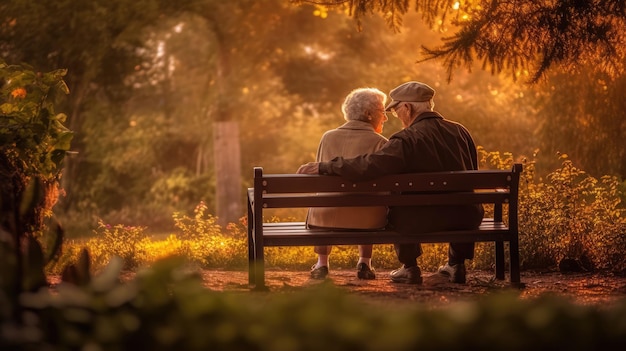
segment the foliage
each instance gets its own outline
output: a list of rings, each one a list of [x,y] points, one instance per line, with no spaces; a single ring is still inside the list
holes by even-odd
[[[66,115],[54,111],[59,98],[69,91],[63,79],[65,71],[59,70],[46,73],[38,72],[26,65],[10,65],[0,59],[0,269],[3,273],[0,277],[0,300],[6,299],[11,307],[0,312],[4,314],[20,314],[16,300],[22,291],[33,291],[46,284],[43,267],[54,258],[60,247],[64,232],[58,223],[50,218],[52,207],[56,203],[62,162],[71,145],[72,133],[63,124]],[[47,227],[45,219],[50,219]]]
[[[626,94],[626,76],[622,75],[614,77],[596,72],[593,67],[582,67],[575,72],[564,70],[550,75],[550,80],[541,89],[537,89],[538,95],[536,106],[538,115],[542,117],[539,121],[538,145],[543,153],[542,166],[549,169],[558,166],[559,160],[551,156],[557,152],[566,150],[571,160],[591,175],[598,178],[604,175],[617,175],[626,180],[626,149],[621,141],[626,132],[626,120],[623,116],[623,112],[626,108],[626,102],[623,98]]]
[[[98,220],[98,227],[94,232],[94,237],[78,240],[67,240],[64,245],[64,252],[57,264],[48,267],[47,272],[51,274],[57,274],[67,266],[79,261],[82,248],[87,250],[92,258],[91,272],[96,272],[104,268],[111,258],[120,257],[124,263],[123,270],[135,270],[144,266],[153,264],[163,258],[173,256],[182,257],[190,264],[200,267],[209,268],[243,268],[247,263],[247,247],[245,230],[241,225],[231,224],[224,230],[216,221],[216,217],[208,213],[208,208],[204,202],[200,202],[194,209],[192,217],[176,211],[172,216],[177,232],[163,237],[154,237],[147,234],[146,227],[134,226],[123,224],[105,224],[102,220]]]
[[[412,9],[420,14],[433,26],[446,27],[447,22],[460,29],[442,40],[443,44],[434,49],[424,48],[425,59],[442,59],[448,70],[449,80],[455,67],[464,66],[471,69],[474,60],[481,61],[484,67],[496,73],[507,71],[514,79],[525,71],[532,71],[531,81],[536,82],[548,71],[559,65],[574,69],[582,62],[588,62],[598,70],[616,76],[623,72],[626,53],[622,44],[626,19],[626,8],[622,0],[595,1],[564,0],[553,2],[543,2],[531,0],[519,1],[415,1],[414,7],[409,7],[409,0],[378,1],[359,1],[337,0],[333,1],[299,0],[298,3],[307,3],[346,7],[359,25],[362,17],[375,12],[381,14],[392,28],[399,30],[402,25],[402,16]]]
[[[43,229],[45,217],[50,217],[52,207],[57,202],[59,180],[65,155],[69,151],[73,133],[64,126],[66,115],[55,111],[55,106],[61,97],[69,92],[63,78],[66,70],[58,70],[46,73],[36,72],[28,65],[9,65],[0,59],[0,162],[3,168],[0,174],[3,212],[17,208],[23,196],[39,197],[32,213],[24,213],[19,222],[26,226],[16,230],[37,233]],[[33,188],[28,189],[27,184],[33,184]]]
[[[229,225],[226,232],[223,232],[221,226],[216,223],[217,218],[207,212],[208,208],[203,201],[194,208],[194,218],[178,213],[174,213],[173,217],[177,228],[181,231],[179,237],[182,243],[180,248],[179,253],[204,266],[221,267],[241,267],[246,260],[246,236],[241,228],[234,224]]]
[[[9,65],[0,59],[0,95],[1,99],[0,110],[1,121],[0,128],[0,145],[3,156],[7,158],[9,169],[17,171],[25,178],[36,176],[47,182],[56,180],[61,170],[61,164],[66,153],[70,148],[70,144],[73,134],[63,124],[67,118],[65,114],[55,112],[55,106],[62,94],[68,94],[69,90],[63,79],[67,70],[58,70],[46,73],[36,72],[32,68],[25,65]]]
[[[74,140],[73,149],[79,152],[76,157],[66,161],[62,187],[69,195],[61,200],[65,205],[76,200],[76,205],[91,209],[94,205],[81,203],[78,193],[82,191],[87,195],[91,190],[87,187],[82,189],[74,186],[85,178],[81,171],[91,168],[84,165],[98,164],[102,160],[90,156],[84,146],[89,136],[83,128],[86,111],[105,111],[117,116],[131,95],[132,86],[124,84],[129,74],[141,66],[141,42],[139,38],[147,27],[162,20],[164,14],[176,15],[191,2],[183,0],[175,2],[156,0],[145,0],[129,2],[125,0],[99,0],[86,3],[79,3],[73,0],[60,0],[53,3],[16,0],[3,2],[0,6],[0,58],[13,62],[27,62],[34,66],[59,72],[67,72],[65,80],[73,93],[61,107],[68,111],[68,126],[81,137]],[[94,113],[93,118],[100,121],[102,116]]]
[[[20,299],[27,324],[17,325],[4,318],[0,320],[0,348],[17,351],[58,349],[69,350],[198,350],[345,350],[352,349],[400,351],[415,350],[505,349],[509,350],[548,349],[584,350],[597,349],[620,349],[626,346],[623,318],[626,308],[624,301],[618,301],[609,308],[579,305],[561,297],[547,295],[529,300],[522,300],[512,292],[490,295],[477,301],[461,303],[435,309],[425,305],[386,305],[382,308],[366,308],[371,302],[348,294],[332,285],[322,284],[289,294],[244,294],[213,292],[204,288],[201,278],[192,271],[181,269],[181,260],[162,260],[149,269],[140,270],[134,279],[121,283],[120,275],[123,263],[119,260],[113,260],[102,272],[87,282],[77,285],[62,283],[53,290],[45,289],[22,295]],[[0,299],[0,310],[7,305]]]
[[[626,250],[626,212],[623,201],[624,191],[616,177],[606,176],[596,179],[575,166],[566,155],[560,154],[562,166],[548,174],[545,180],[536,175],[534,160],[523,160],[525,169],[521,176],[519,217],[522,269],[537,269],[554,268],[569,258],[580,263],[579,269],[599,269],[621,273],[626,272],[626,261],[622,253]],[[145,252],[144,263],[149,263],[168,255],[180,255],[204,268],[245,268],[247,251],[245,221],[239,225],[231,224],[225,233],[216,222],[216,218],[209,213],[206,204],[202,202],[194,210],[194,216],[190,217],[177,212],[173,216],[175,225],[181,232],[170,236],[165,241],[151,240],[130,245],[144,246],[139,250]],[[272,247],[266,249],[265,260],[268,267],[307,269],[313,263],[314,257],[312,249],[308,247]],[[419,259],[420,266],[427,271],[434,271],[446,257],[447,244],[424,245],[424,253]],[[488,152],[483,148],[479,148],[481,168],[510,169],[514,161],[513,153]],[[355,267],[358,254],[356,246],[338,246],[333,248],[331,263],[334,267]],[[477,243],[475,257],[471,264],[472,269],[491,269],[494,261],[494,247],[492,243]],[[390,269],[398,264],[392,245],[375,245],[373,259],[374,267]],[[492,207],[486,207],[486,216],[492,216]],[[297,217],[284,217],[284,220],[297,220]],[[271,217],[268,221],[280,221],[278,217]]]
[[[559,154],[562,166],[548,174],[544,180],[535,175],[535,161],[525,160],[524,169],[520,183],[520,205],[519,212],[520,234],[520,252],[523,268],[541,268],[558,266],[564,259],[572,259],[580,261],[584,269],[607,269],[617,272],[624,272],[625,259],[617,259],[626,248],[623,235],[626,224],[626,213],[623,202],[624,195],[620,189],[617,177],[607,176],[596,179],[574,165],[566,154]],[[506,153],[502,155],[498,152],[488,152],[481,148],[482,164],[502,169],[509,169],[514,157]]]
[[[148,239],[145,231],[146,227],[130,226],[120,224],[114,225],[106,224],[99,220],[98,227],[94,232],[94,236],[88,246],[92,249],[90,251],[96,262],[100,262],[101,264],[105,264],[114,256],[120,257],[124,262],[124,269],[134,269],[139,266],[142,257],[146,254],[143,250]]]

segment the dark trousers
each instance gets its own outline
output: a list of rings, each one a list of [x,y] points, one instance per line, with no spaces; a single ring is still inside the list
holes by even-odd
[[[389,226],[403,234],[410,235],[438,231],[468,229],[477,228],[481,223],[484,213],[483,206],[476,206],[416,207],[406,207],[390,208],[389,217]],[[465,243],[450,243],[448,253],[448,261],[450,265],[462,263],[467,259],[474,259],[474,242]],[[398,259],[403,265],[414,266],[418,257],[422,254],[421,245],[416,237],[416,242],[411,244],[398,244],[394,245]]]
[[[462,263],[467,259],[473,259],[474,253],[474,242],[468,243],[450,243],[448,251],[448,263],[451,265]],[[414,244],[395,244],[394,246],[399,262],[407,266],[414,266],[417,264],[416,260],[422,253],[421,244],[418,243]]]

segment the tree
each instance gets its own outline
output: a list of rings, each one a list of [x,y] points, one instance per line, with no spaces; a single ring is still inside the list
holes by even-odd
[[[102,106],[108,106],[107,110],[114,115],[119,115],[120,110],[133,88],[124,84],[124,80],[142,61],[137,49],[142,46],[141,35],[146,27],[159,21],[164,14],[174,15],[189,6],[190,0],[182,0],[175,3],[165,0],[143,0],[130,2],[125,0],[103,0],[87,1],[62,0],[51,2],[43,2],[28,0],[11,0],[0,3],[0,56],[8,62],[26,62],[40,70],[67,69],[65,80],[72,94],[62,108],[68,112],[68,127],[79,135],[72,145],[78,156],[67,160],[62,183],[68,194],[67,204],[72,202],[74,180],[80,176],[80,165],[87,156],[84,152],[86,141],[81,136],[87,110],[97,103]]]
[[[298,131],[313,129],[299,125],[300,121],[311,120],[307,113],[315,102],[314,115],[329,116],[329,108],[336,117],[335,100],[345,95],[347,87],[360,81],[365,84],[366,76],[353,65],[343,64],[350,71],[343,72],[327,62],[315,60],[315,54],[305,55],[300,39],[306,37],[314,49],[323,51],[342,49],[336,42],[336,27],[312,15],[309,8],[295,8],[280,0],[262,2],[246,0],[224,2],[220,0],[187,1],[172,3],[158,0],[126,1],[97,1],[87,4],[61,0],[53,3],[34,2],[30,0],[14,0],[1,4],[0,54],[12,62],[26,61],[37,67],[67,67],[67,81],[72,92],[68,106],[68,122],[78,135],[72,148],[79,153],[67,163],[63,178],[68,196],[64,201],[65,209],[77,209],[82,218],[116,212],[115,219],[129,222],[144,209],[171,209],[165,205],[184,206],[183,198],[202,198],[215,180],[214,155],[232,157],[229,153],[214,148],[211,139],[215,121],[233,121],[255,126],[242,131],[243,148],[249,150],[240,162],[242,166],[270,164],[286,170],[289,158],[282,156],[280,161],[262,162],[284,147],[283,155],[306,155],[301,150],[313,150],[318,137],[310,138],[311,145],[285,146],[278,141],[294,137],[294,141],[302,142],[294,135],[285,136],[283,124]],[[334,23],[341,23],[342,39],[352,32],[348,19],[337,17]],[[361,50],[357,44],[344,53],[352,55]],[[310,75],[301,74],[303,65],[310,67]],[[321,77],[315,85],[303,78]],[[242,179],[229,173],[239,188]],[[292,25],[302,25],[301,30],[294,31]],[[352,36],[353,44],[362,40]],[[304,118],[290,118],[297,113]]]
[[[545,153],[544,158],[550,158],[550,166],[555,166],[562,161],[553,155],[558,152],[567,154],[574,163],[597,178],[607,174],[615,174],[626,180],[626,151],[622,137],[626,134],[626,119],[623,114],[626,109],[626,102],[623,98],[626,94],[626,77],[613,78],[595,71],[590,67],[584,67],[576,74],[561,72],[551,74],[548,89],[544,89],[537,100],[538,114],[546,118],[539,119],[541,126],[541,148]]]
[[[569,0],[540,1],[530,0],[505,1],[485,0],[461,0],[422,1],[416,0],[414,8],[432,25],[445,30],[448,22],[457,29],[443,39],[444,43],[436,48],[423,47],[423,60],[441,59],[448,70],[448,78],[451,79],[454,70],[461,66],[471,69],[475,60],[482,61],[483,67],[489,69],[494,73],[508,72],[511,77],[517,78],[525,71],[531,72],[531,82],[536,82],[548,72],[558,66],[574,69],[584,63],[612,76],[623,73],[625,68],[626,48],[623,44],[625,40],[626,16],[626,3],[622,0],[595,0],[591,1]],[[400,30],[402,25],[402,16],[409,11],[409,0],[371,1],[337,0],[296,0],[297,3],[323,4],[327,6],[341,6],[347,8],[358,22],[366,15],[376,12],[382,15],[393,29]]]

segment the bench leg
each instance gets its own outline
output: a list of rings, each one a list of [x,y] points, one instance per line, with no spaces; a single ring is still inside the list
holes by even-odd
[[[258,243],[255,243],[255,247],[254,254],[255,252],[254,267],[254,285],[255,285],[253,290],[258,291],[266,291],[269,289],[265,285],[264,257],[264,250],[263,246]]]
[[[498,241],[496,242],[495,243],[495,278],[499,280],[504,280],[505,278],[504,267],[504,244],[502,241]]]
[[[254,284],[256,280],[255,277],[255,261],[254,238],[253,231],[251,228],[250,220],[248,223],[248,249],[249,281],[249,285]]]

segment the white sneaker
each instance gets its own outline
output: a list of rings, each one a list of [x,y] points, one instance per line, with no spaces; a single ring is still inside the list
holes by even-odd
[[[466,284],[466,269],[464,264],[449,265],[447,262],[446,264],[438,268],[438,273],[449,276],[449,281],[453,283]]]

